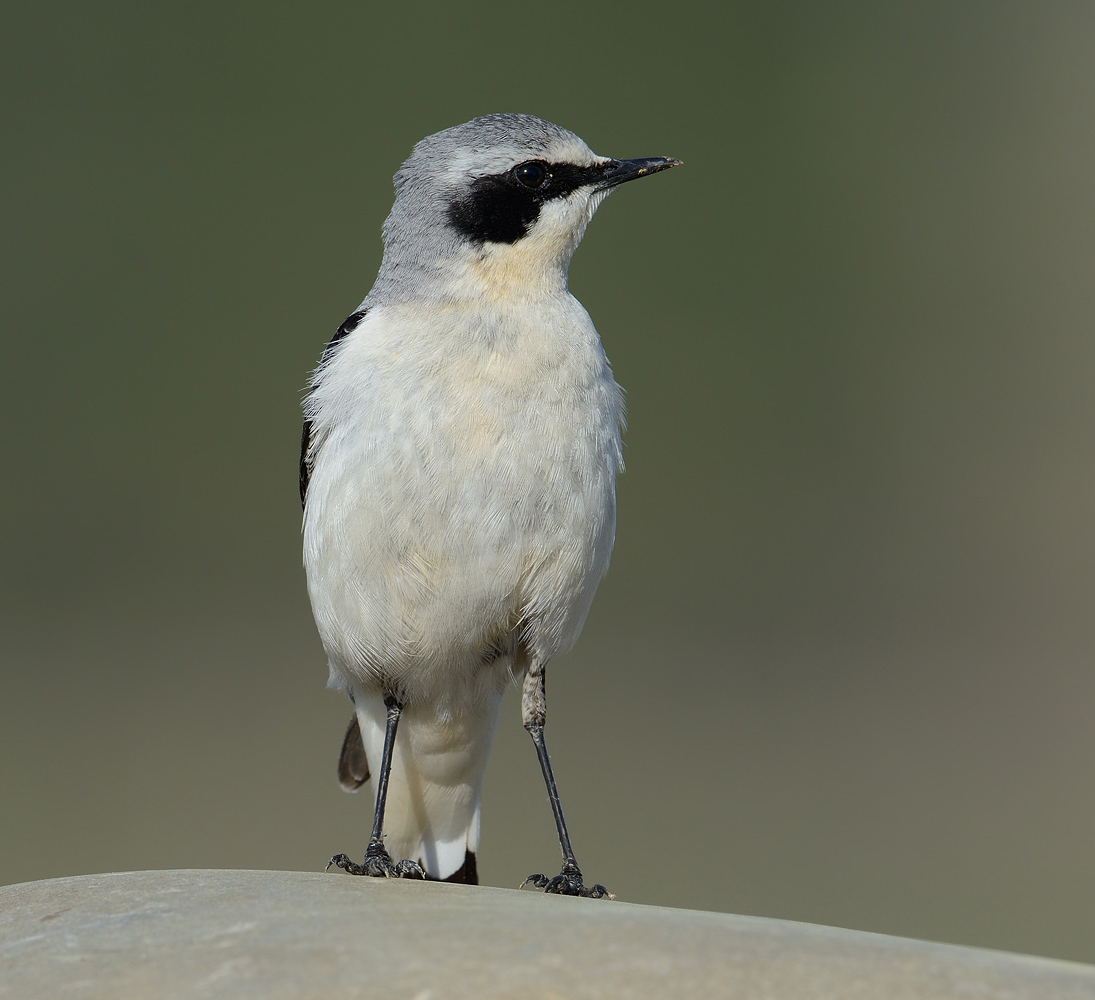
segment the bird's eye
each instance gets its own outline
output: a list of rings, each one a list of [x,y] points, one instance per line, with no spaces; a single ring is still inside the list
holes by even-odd
[[[540,188],[549,176],[547,165],[539,161],[530,161],[516,166],[513,172],[515,177],[522,185],[531,189]]]

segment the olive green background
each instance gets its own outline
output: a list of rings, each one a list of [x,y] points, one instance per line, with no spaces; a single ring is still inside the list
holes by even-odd
[[[338,791],[333,766],[349,706],[329,691],[300,571],[297,469],[301,392],[326,340],[370,287],[395,170],[419,137],[489,111],[528,110],[572,128],[604,155],[678,155],[686,167],[625,187],[602,207],[572,265],[572,288],[594,316],[629,400],[630,420],[615,558],[578,647],[549,671],[549,742],[582,867],[627,900],[790,918],[1095,961],[1095,23],[1090,3],[867,3],[239,4],[40,3],[8,15],[0,41],[4,476],[0,688],[0,883],[117,869],[197,867],[319,869],[332,852],[363,853],[368,803]],[[510,696],[486,782],[481,859],[484,882],[507,886],[557,863],[558,850],[534,755]]]

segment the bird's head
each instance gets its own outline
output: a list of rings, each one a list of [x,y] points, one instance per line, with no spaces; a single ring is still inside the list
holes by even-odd
[[[428,295],[449,298],[487,295],[498,298],[524,298],[565,288],[568,263],[598,205],[618,184],[677,165],[679,160],[666,157],[618,160],[596,155],[576,134],[534,116],[521,114],[494,114],[439,132],[420,141],[395,177],[396,202],[384,226],[385,256],[375,291],[385,296]]]

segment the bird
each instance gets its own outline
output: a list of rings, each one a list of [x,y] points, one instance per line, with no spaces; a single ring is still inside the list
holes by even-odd
[[[680,164],[670,156],[618,159],[596,155],[575,133],[531,114],[499,113],[473,119],[420,140],[394,177],[395,202],[382,228],[383,259],[371,290],[327,343],[305,396],[300,468],[304,568],[314,619],[329,665],[329,686],[348,694],[354,708],[337,763],[342,788],[356,791],[373,775],[373,824],[362,864],[338,853],[328,863],[354,875],[477,883],[481,788],[506,686],[520,683],[522,723],[533,739],[564,858],[559,875],[532,874],[524,881],[546,892],[600,898],[609,894],[602,884],[586,885],[572,847],[544,737],[547,665],[576,642],[613,548],[616,517],[615,483],[622,466],[623,397],[589,314],[568,289],[568,264],[599,204],[621,184]]]

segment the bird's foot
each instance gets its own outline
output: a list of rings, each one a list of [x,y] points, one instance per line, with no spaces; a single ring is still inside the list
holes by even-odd
[[[332,857],[326,867],[327,871],[333,865],[353,875],[392,878],[409,878],[426,879],[426,873],[418,863],[408,860],[393,862],[390,856],[380,843],[370,843],[366,851],[363,863],[359,865],[352,861],[344,854],[339,854]]]
[[[532,874],[525,879],[520,888],[530,883],[548,893],[596,898],[606,897],[610,899],[616,898],[602,884],[595,884],[588,887],[584,885],[580,869],[572,862],[564,862],[561,873],[553,877],[549,877],[543,874]]]

